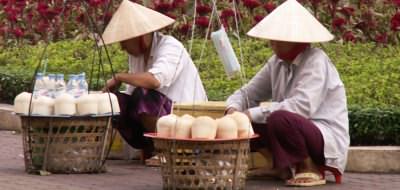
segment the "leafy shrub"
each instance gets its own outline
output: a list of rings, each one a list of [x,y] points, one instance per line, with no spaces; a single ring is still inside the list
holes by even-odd
[[[29,91],[31,88],[31,82],[23,80],[24,76],[23,75],[17,76],[12,76],[1,73],[0,74],[0,102],[8,103],[12,103],[15,96],[21,92],[24,91]]]
[[[400,145],[400,108],[384,108],[386,109],[378,108],[363,108],[359,106],[349,106],[349,123],[350,129],[351,145]]]
[[[400,64],[400,47],[390,46],[385,48],[377,47],[372,44],[348,44],[328,43],[321,46],[328,54],[337,68],[345,85],[349,105],[360,105],[364,107],[381,107],[400,106]],[[200,72],[201,76],[210,100],[224,100],[244,83],[248,81],[262,66],[273,53],[267,46],[267,42],[253,39],[244,39],[242,43],[242,57],[240,55],[237,41],[233,40],[232,44],[245,71],[246,78],[240,81],[240,77],[230,80],[226,77],[220,60],[211,42],[200,40],[194,40],[191,55]],[[62,73],[66,74],[86,72],[88,77],[94,79],[91,89],[98,90],[107,78],[111,77],[109,64],[104,64],[105,75],[100,75],[99,86],[94,85],[100,73],[99,64],[95,64],[93,75],[91,72],[91,68],[94,57],[93,42],[89,41],[62,41],[48,45],[46,56],[48,63],[46,73]],[[25,46],[21,48],[15,48],[5,49],[0,52],[0,73],[6,74],[20,78],[24,82],[31,81],[45,45],[36,46]],[[127,56],[116,46],[108,47],[114,71],[127,71]],[[106,57],[103,51],[102,56],[102,61],[106,63]],[[203,56],[200,61],[200,54],[204,45]],[[100,58],[96,56],[94,61],[98,62]],[[189,50],[190,42],[185,43]],[[39,70],[44,71],[44,65]]]
[[[61,73],[65,75],[86,72],[88,80],[92,90],[100,90],[104,86],[104,81],[111,77],[111,68],[107,61],[104,51],[102,53],[102,60],[104,67],[104,75],[99,63],[99,57],[96,52],[92,41],[60,41],[62,42],[53,43],[48,46],[40,67],[38,72],[51,73]],[[1,85],[3,88],[0,95],[0,102],[12,102],[14,96],[20,92],[15,89],[23,89],[30,92],[32,90],[29,84],[31,84],[36,67],[38,67],[45,45],[43,44],[35,46],[26,46],[19,48],[11,48],[1,52],[0,55],[0,72],[4,75],[0,75]],[[127,58],[122,51],[121,52],[117,46],[108,47],[108,52],[112,55],[111,59],[113,62],[124,63],[126,62]],[[127,64],[113,64],[113,69],[117,71],[127,70]],[[94,60],[97,64],[92,64]],[[7,87],[12,89],[3,89]],[[13,96],[9,94],[13,92]],[[45,62],[48,62],[46,67]]]

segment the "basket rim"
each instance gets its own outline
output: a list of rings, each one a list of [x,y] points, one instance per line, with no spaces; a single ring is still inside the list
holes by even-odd
[[[251,139],[258,138],[259,136],[258,134],[254,134],[250,137],[234,138],[233,140],[232,138],[226,139],[200,139],[178,138],[168,137],[158,136],[158,134],[156,133],[145,133],[144,136],[147,137],[155,139],[167,140],[172,141],[184,141],[201,142],[216,142],[233,141],[249,140]]]
[[[116,116],[120,115],[120,113],[116,113],[96,114],[78,115],[42,115],[34,114],[26,115],[28,114],[16,113],[14,112],[12,113],[21,117],[25,117],[40,118],[88,118],[86,117],[96,118],[105,117]]]

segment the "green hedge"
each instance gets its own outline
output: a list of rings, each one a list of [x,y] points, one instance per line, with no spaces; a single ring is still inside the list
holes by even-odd
[[[349,108],[350,128],[352,144],[400,144],[399,130],[400,96],[400,47],[389,46],[384,48],[376,47],[372,44],[347,44],[327,43],[319,46],[325,50],[336,66],[346,87]],[[205,87],[210,100],[225,100],[231,93],[254,75],[273,53],[267,46],[267,42],[253,39],[243,39],[242,44],[242,57],[239,53],[238,43],[235,39],[232,43],[244,68],[247,77],[243,81],[238,78],[230,80],[225,76],[222,65],[211,42],[206,42],[199,40],[194,41],[191,55],[199,69]],[[40,45],[0,50],[0,102],[11,103],[14,96],[23,90],[29,89],[29,85],[43,49],[45,45]],[[93,43],[89,41],[64,41],[48,45],[46,57],[48,61],[47,72],[68,74],[73,73],[86,72],[90,76],[91,66],[94,59],[98,63],[98,57],[93,58]],[[127,56],[116,45],[108,48],[113,64],[113,69],[117,71],[127,70]],[[106,79],[110,77],[110,68],[107,63],[104,68],[106,75],[100,75],[99,85],[92,84],[91,89],[99,90]],[[98,78],[99,68],[96,64],[92,78]],[[202,60],[200,57],[202,48],[204,50]],[[185,46],[190,47],[189,41]],[[106,58],[103,51],[103,60]],[[40,70],[44,70],[43,66]]]
[[[400,145],[400,107],[394,108],[363,108],[359,106],[349,106],[349,126],[351,141],[351,145]]]

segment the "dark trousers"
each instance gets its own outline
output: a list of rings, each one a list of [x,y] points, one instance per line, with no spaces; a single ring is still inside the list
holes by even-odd
[[[163,94],[155,90],[149,90],[141,88],[136,88],[131,95],[124,94],[118,92],[116,93],[120,107],[120,115],[115,121],[113,125],[120,133],[127,143],[133,147],[138,149],[142,149],[147,152],[152,152],[154,148],[153,143],[151,139],[143,136],[144,133],[149,132],[155,132],[153,131],[147,131],[143,124],[141,120],[141,115],[145,114],[149,116],[159,117],[170,114],[172,106],[172,101],[167,97]]]
[[[268,118],[266,124],[253,124],[254,132],[260,135],[260,137],[251,141],[251,148],[253,151],[261,148],[268,148],[272,154],[273,160],[273,168],[282,169],[292,167],[306,159],[307,157],[311,157],[314,163],[318,165],[324,165],[325,160],[324,153],[324,141],[320,130],[309,120],[298,114],[287,111],[280,110],[272,113]]]

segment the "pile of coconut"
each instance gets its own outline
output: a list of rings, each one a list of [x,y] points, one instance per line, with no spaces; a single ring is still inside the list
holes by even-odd
[[[36,115],[50,116],[53,115],[65,116],[78,115],[93,115],[113,113],[119,113],[120,110],[117,98],[114,94],[110,93],[88,94],[83,95],[78,98],[74,98],[71,94],[63,93],[54,99],[46,96],[40,96],[36,98],[32,98],[31,109],[32,110],[31,114]],[[29,106],[31,99],[32,94],[27,92],[23,92],[16,96],[14,100],[14,109],[15,113],[23,114],[28,115],[29,111]]]
[[[208,140],[219,139],[226,139],[245,138],[253,136],[254,132],[249,119],[244,113],[238,112],[233,113],[220,118],[216,119],[206,116],[200,116],[196,118],[192,116],[186,114],[180,117],[173,114],[167,115],[160,118],[157,122],[157,135],[163,137],[167,137],[179,139],[204,139]]]

